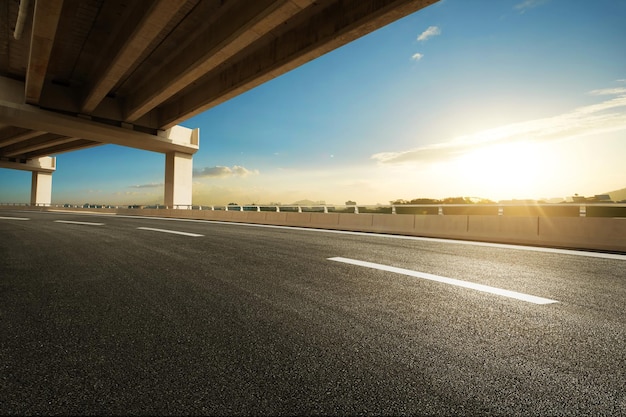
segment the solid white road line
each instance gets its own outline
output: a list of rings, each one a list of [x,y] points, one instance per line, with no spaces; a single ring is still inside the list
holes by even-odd
[[[139,227],[136,229],[143,230],[153,231],[160,232],[187,236],[194,237],[201,237],[205,235],[199,234],[170,230],[153,228],[143,227]]]
[[[30,220],[30,218],[11,217],[0,217],[1,220]]]
[[[105,224],[103,223],[86,222],[74,221],[70,221],[58,220],[53,221],[57,223],[73,224],[82,225],[98,226],[102,226]]]
[[[177,222],[191,222],[196,223],[219,224],[232,226],[236,226],[293,230],[305,231],[315,233],[328,233],[372,237],[379,237],[393,239],[410,240],[451,244],[456,244],[498,248],[536,252],[588,257],[609,259],[626,261],[626,255],[622,254],[589,251],[570,249],[564,249],[506,244],[448,239],[413,236],[384,234],[367,232],[360,232],[311,228],[291,226],[268,225],[247,223],[229,222],[214,220],[188,219],[169,218],[154,216],[136,216],[112,214],[108,213],[64,212],[56,212],[55,214],[68,214],[91,216],[114,216],[118,218],[143,219],[154,219]]]
[[[380,270],[406,275],[452,285],[471,289],[516,299],[536,304],[546,304],[557,303],[558,301],[517,292],[455,279],[395,267],[380,264],[340,257],[327,258],[330,260]]]
[[[379,237],[393,239],[409,240],[431,242],[477,246],[548,253],[577,256],[610,259],[626,261],[626,255],[620,254],[588,251],[571,249],[564,249],[530,246],[473,241],[413,236],[385,234],[377,233],[308,228],[304,227],[256,224],[248,223],[229,222],[214,220],[166,218],[153,216],[136,216],[118,215],[115,217],[126,218],[131,218],[156,219],[177,222],[186,222],[216,224],[235,226],[264,228],[305,231],[315,233],[325,233],[340,234],[369,237]]]

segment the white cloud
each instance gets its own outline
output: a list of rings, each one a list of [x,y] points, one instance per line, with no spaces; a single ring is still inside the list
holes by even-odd
[[[601,89],[593,90],[588,93],[591,95],[613,95],[626,94],[626,88],[611,88],[607,89]]]
[[[422,59],[424,55],[420,53],[414,53],[416,54],[412,55],[411,59],[415,61],[418,61]]]
[[[551,117],[510,124],[459,137],[452,140],[409,150],[393,152],[383,152],[374,154],[371,158],[385,164],[395,164],[412,163],[420,161],[440,161],[456,157],[483,146],[521,141],[549,141],[572,138],[621,130],[626,130],[626,89],[609,89],[593,90],[590,94],[600,96],[610,95],[613,97],[601,102],[577,108],[569,112]]]
[[[439,27],[435,26],[430,26],[423,32],[417,37],[417,41],[425,41],[430,38],[437,35],[441,34],[441,31]]]
[[[248,170],[247,168],[240,166],[236,165],[232,167],[233,168],[222,166],[207,167],[200,169],[194,170],[194,177],[200,177],[223,178],[231,177],[233,176],[246,177],[250,175],[258,175],[260,171],[256,170]]]
[[[238,176],[245,177],[252,174],[253,175],[258,175],[258,170],[251,171],[243,167],[239,166],[233,166],[232,171],[233,175]]]
[[[162,183],[150,183],[148,184],[132,185],[128,187],[131,188],[157,188],[162,187],[165,185]]]
[[[528,10],[539,6],[547,2],[549,0],[524,0],[524,1],[514,6],[515,9],[521,13],[523,13]]]

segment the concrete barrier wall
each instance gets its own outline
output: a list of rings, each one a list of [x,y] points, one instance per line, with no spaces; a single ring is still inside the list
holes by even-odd
[[[101,209],[25,207],[15,207],[7,206],[0,208],[10,210],[64,211],[119,214],[121,215],[165,217],[209,220],[341,230],[398,234],[416,236],[483,241],[515,244],[626,252],[626,218],[590,217],[497,216],[483,215],[444,215],[378,214],[268,212],[236,211],[144,209]]]
[[[310,222],[309,226],[312,227],[324,228],[337,229],[339,226],[340,213],[327,213],[329,214],[321,213],[310,213]]]
[[[469,216],[465,215],[457,215],[441,216],[437,215],[427,216],[421,216],[417,215],[415,218],[415,234],[422,236],[461,239],[468,239],[468,223]]]
[[[515,243],[529,243],[533,244],[538,243],[539,238],[538,231],[538,217],[515,217],[493,216],[468,216],[468,235],[481,240],[492,240]]]
[[[571,245],[575,247],[594,249],[626,252],[626,218],[591,218],[587,217],[583,218],[564,217],[562,218],[539,218],[539,234],[541,241],[550,246],[566,246]]]
[[[408,234],[414,234],[416,215],[397,214],[395,215],[380,215],[373,218],[372,229],[369,231],[383,233],[395,233],[402,234],[404,232]]]
[[[311,213],[296,213],[288,212],[287,215],[287,220],[285,225],[291,226],[306,227],[310,227],[311,221]]]

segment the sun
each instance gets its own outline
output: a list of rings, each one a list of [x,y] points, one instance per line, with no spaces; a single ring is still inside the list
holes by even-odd
[[[458,158],[455,162],[458,171],[457,173],[468,188],[480,193],[484,196],[496,198],[532,198],[536,196],[541,188],[541,183],[545,178],[545,171],[548,167],[544,158],[537,145],[528,141],[519,141],[480,147]]]

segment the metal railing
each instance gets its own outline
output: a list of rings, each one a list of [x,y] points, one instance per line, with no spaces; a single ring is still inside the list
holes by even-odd
[[[0,203],[0,207],[45,207],[75,209],[111,209],[196,210],[247,212],[277,212],[316,213],[387,214],[397,215],[401,214],[424,215],[482,215],[505,216],[581,217],[626,217],[626,203],[584,203],[534,204],[407,204],[373,205],[332,205],[324,204],[302,205],[259,205],[255,204],[243,205],[178,205],[171,207],[159,204],[149,205],[67,204],[46,204],[31,205],[27,203]]]

